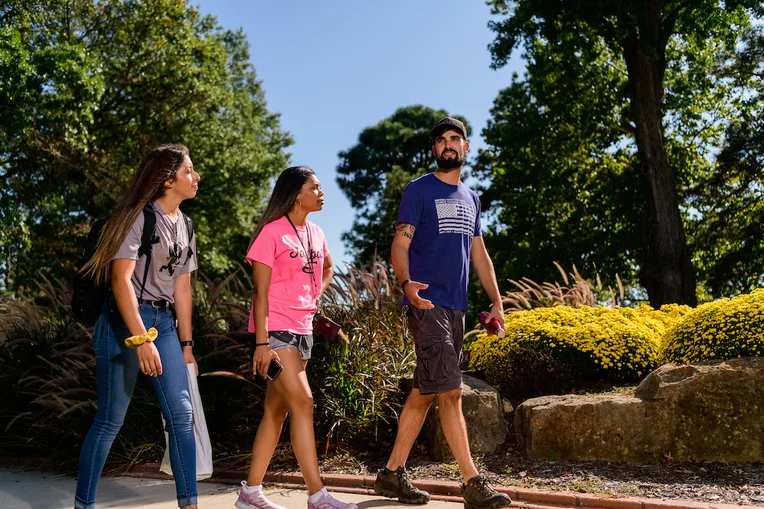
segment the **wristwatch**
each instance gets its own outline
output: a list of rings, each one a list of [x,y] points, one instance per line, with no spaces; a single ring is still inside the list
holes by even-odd
[[[401,289],[405,291],[405,287],[409,282],[410,284],[410,279],[405,279],[404,281],[400,283],[400,285]]]
[[[181,348],[189,346],[192,347],[194,346],[194,342],[193,340],[190,340],[186,341],[180,341]]]

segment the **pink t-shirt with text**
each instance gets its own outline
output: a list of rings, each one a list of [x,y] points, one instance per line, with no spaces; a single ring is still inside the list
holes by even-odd
[[[323,231],[316,225],[307,220],[304,226],[296,226],[298,238],[293,227],[285,216],[265,225],[246,255],[246,259],[251,263],[256,261],[268,266],[272,269],[271,281],[268,296],[268,331],[287,331],[299,334],[312,334],[312,320],[317,308],[317,299],[321,284],[324,261],[329,252]],[[248,331],[255,332],[254,315],[251,308]],[[314,274],[305,273],[308,266],[312,266]],[[312,249],[312,257],[307,254],[307,249]],[[308,259],[313,262],[308,265]]]

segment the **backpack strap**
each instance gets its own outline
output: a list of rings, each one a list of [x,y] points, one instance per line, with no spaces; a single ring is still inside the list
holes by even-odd
[[[187,231],[188,244],[187,261],[189,260],[194,253],[191,247],[191,241],[193,237],[194,233],[194,228],[192,220],[185,214],[181,212],[184,219]]]
[[[144,268],[144,272],[142,281],[140,294],[138,298],[142,300],[151,261],[151,255],[153,248],[153,244],[157,243],[161,240],[155,235],[156,218],[156,214],[150,202],[143,209],[144,223],[141,238],[141,244],[138,251],[138,257],[145,256],[147,257]]]

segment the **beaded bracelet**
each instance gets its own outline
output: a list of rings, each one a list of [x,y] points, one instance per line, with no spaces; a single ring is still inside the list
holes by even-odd
[[[156,339],[158,335],[158,331],[152,326],[145,334],[132,336],[125,339],[125,345],[131,348],[136,348],[146,342],[152,342]]]

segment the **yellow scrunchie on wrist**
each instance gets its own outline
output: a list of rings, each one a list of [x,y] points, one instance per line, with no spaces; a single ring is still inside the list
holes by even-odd
[[[131,348],[135,348],[147,342],[152,342],[156,339],[158,335],[158,331],[153,327],[148,330],[146,334],[128,337],[125,341],[126,346]]]

